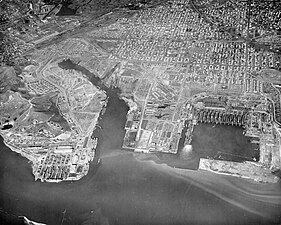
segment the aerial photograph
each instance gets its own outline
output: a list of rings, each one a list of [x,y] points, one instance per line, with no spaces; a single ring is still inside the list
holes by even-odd
[[[0,0],[0,225],[281,225],[281,0]]]

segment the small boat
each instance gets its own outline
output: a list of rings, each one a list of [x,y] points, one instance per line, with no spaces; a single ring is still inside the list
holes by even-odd
[[[98,146],[97,145],[98,138],[94,138],[93,141],[93,147],[94,149]]]

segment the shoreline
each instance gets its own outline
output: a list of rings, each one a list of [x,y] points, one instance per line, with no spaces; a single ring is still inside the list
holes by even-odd
[[[278,183],[280,180],[280,178],[276,176],[271,173],[270,169],[263,167],[263,166],[256,163],[255,164],[247,161],[241,163],[229,161],[217,160],[202,158],[200,158],[200,161],[198,170],[203,170],[218,174],[232,176],[247,179],[253,180],[253,181],[261,183]]]

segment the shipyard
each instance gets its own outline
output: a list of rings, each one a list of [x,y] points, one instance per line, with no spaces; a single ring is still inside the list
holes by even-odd
[[[0,0],[0,136],[0,224],[11,224],[20,218],[26,223],[57,225],[99,224],[132,225],[182,225],[186,224],[281,225],[281,191],[280,187],[281,167],[281,2],[277,0],[103,0],[96,1],[78,0]]]

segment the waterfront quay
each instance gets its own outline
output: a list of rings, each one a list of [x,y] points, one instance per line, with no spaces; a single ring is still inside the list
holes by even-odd
[[[1,118],[7,117],[7,122],[10,126],[0,131],[6,145],[16,152],[29,159],[32,163],[32,170],[36,180],[51,182],[57,182],[65,180],[77,180],[87,174],[89,169],[89,163],[95,158],[95,151],[97,144],[97,139],[91,136],[97,124],[98,119],[101,112],[106,103],[106,96],[105,92],[97,88],[80,73],[76,71],[66,70],[59,67],[58,63],[64,59],[52,55],[52,57],[42,61],[41,58],[37,58],[38,61],[37,66],[33,65],[27,66],[20,75],[24,84],[24,90],[29,99],[29,101],[16,92],[7,92],[7,101],[3,102],[3,109],[1,112]],[[13,118],[13,121],[9,121],[9,118]]]
[[[87,174],[89,169],[89,162],[93,160],[95,155],[95,150],[97,143],[97,138],[91,139],[87,136],[84,140],[85,144],[84,144],[83,148],[74,149],[74,146],[67,146],[60,145],[47,150],[47,154],[38,157],[38,160],[34,163],[33,168],[33,172],[35,176],[35,180],[39,179],[39,180],[43,181],[52,182],[58,182],[64,180],[77,180]]]

